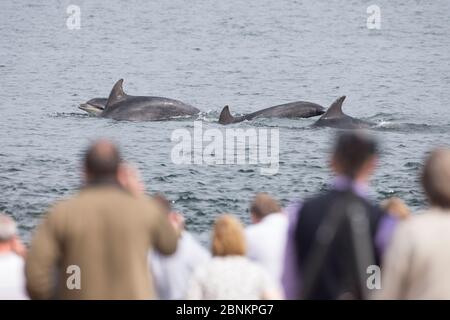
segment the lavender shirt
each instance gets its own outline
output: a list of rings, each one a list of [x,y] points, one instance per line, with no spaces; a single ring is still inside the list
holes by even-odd
[[[291,300],[296,299],[300,296],[301,286],[301,282],[300,271],[297,265],[297,255],[294,238],[295,234],[295,230],[299,216],[299,212],[303,203],[297,200],[290,203],[285,209],[289,222],[287,240],[285,251],[282,278],[282,285],[284,290],[285,298]],[[381,255],[384,251],[391,238],[397,222],[397,219],[393,218],[391,215],[385,214],[379,224],[379,227],[375,236],[375,246]],[[364,184],[351,182],[351,180],[343,176],[339,176],[333,181],[332,188],[336,190],[344,190],[350,187],[359,197],[367,198],[368,190],[368,186]]]

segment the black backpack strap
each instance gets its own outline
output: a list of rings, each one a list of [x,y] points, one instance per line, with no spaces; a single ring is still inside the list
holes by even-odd
[[[302,299],[311,299],[314,290],[318,282],[322,267],[326,261],[331,245],[336,237],[338,231],[344,222],[348,221],[349,223],[355,259],[358,281],[361,292],[361,299],[368,298],[366,280],[366,270],[368,266],[374,264],[374,255],[369,222],[367,218],[367,210],[360,199],[355,196],[351,191],[346,191],[344,195],[338,200],[331,210],[326,214],[324,219],[317,229],[311,249],[305,262],[303,277]]]

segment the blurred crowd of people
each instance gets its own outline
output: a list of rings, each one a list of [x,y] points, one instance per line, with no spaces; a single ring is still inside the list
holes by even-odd
[[[338,134],[330,161],[330,166],[335,176],[328,189],[305,199],[294,200],[283,209],[275,198],[266,193],[257,193],[249,205],[251,224],[245,228],[235,215],[221,214],[214,222],[209,250],[200,244],[185,227],[183,215],[172,208],[172,203],[162,194],[147,196],[137,170],[124,161],[117,147],[107,140],[100,140],[90,146],[84,156],[84,186],[75,196],[57,203],[50,209],[34,232],[29,248],[25,247],[18,238],[16,223],[9,215],[0,214],[0,299],[336,299],[450,299],[450,278],[445,275],[450,266],[450,149],[436,149],[427,156],[422,172],[422,185],[429,201],[429,209],[424,212],[412,214],[403,201],[393,197],[377,205],[369,197],[370,178],[376,170],[379,150],[376,140],[365,132],[354,131]],[[368,276],[379,276],[381,285],[369,285]],[[368,272],[374,266],[380,266],[380,275]]]

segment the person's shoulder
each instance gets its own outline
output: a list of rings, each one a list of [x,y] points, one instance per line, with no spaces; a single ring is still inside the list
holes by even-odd
[[[245,256],[231,256],[225,258],[232,263],[238,265],[243,269],[241,270],[247,269],[251,269],[254,271],[260,271],[262,267],[261,268],[260,264],[252,260]]]
[[[70,196],[57,202],[54,206],[57,209],[66,209],[72,207],[77,207],[83,205],[87,203],[92,205],[106,203],[122,202],[128,198],[131,198],[131,195],[120,187],[114,186],[91,187],[87,186],[80,189],[77,193]]]
[[[70,221],[80,216],[80,213],[85,213],[85,207],[89,207],[89,203],[83,200],[83,196],[82,191],[77,193],[58,200],[49,206],[44,214],[40,218],[39,228],[45,228],[44,226],[51,229],[45,229],[48,230],[59,231],[63,230],[66,226],[70,225]]]
[[[181,235],[179,241],[180,241],[186,244],[191,247],[192,246],[199,247],[203,248],[197,239],[189,232],[185,230],[184,229],[181,233]]]
[[[268,216],[269,219],[267,219],[266,223],[269,224],[275,223],[283,225],[288,223],[288,215],[283,212],[275,212],[277,213],[273,213]]]
[[[324,208],[334,201],[338,194],[333,190],[323,190],[316,194],[308,197],[304,200],[301,206],[299,206],[298,212],[302,212],[299,217],[301,219],[305,219],[305,216],[308,216],[316,218],[317,216],[315,213],[318,211],[324,213]],[[314,214],[310,215],[306,215],[306,211],[311,213],[314,212]]]
[[[441,226],[444,224],[448,224],[450,227],[450,215],[447,216],[438,214],[438,213],[432,210],[425,210],[417,213],[406,219],[399,221],[396,227],[395,232],[395,238],[400,239],[410,239],[407,241],[420,241],[419,239],[430,236],[436,232],[437,228],[442,230]]]
[[[133,211],[134,218],[146,222],[146,225],[154,227],[158,227],[161,223],[165,216],[160,207],[152,198],[146,195],[142,195],[138,197],[132,196],[127,203],[127,208]]]
[[[435,207],[433,207],[426,209],[417,211],[412,217],[432,217],[437,218],[446,219],[450,217],[450,209],[447,209],[447,210]]]
[[[25,263],[25,259],[21,256],[17,254],[13,254],[13,255],[12,259],[18,268],[20,268],[19,270],[24,267]]]
[[[190,252],[190,254],[195,254],[196,256],[201,255],[210,256],[210,255],[206,248],[203,246],[201,244],[191,233],[187,231],[183,231],[179,240],[179,246],[183,246],[187,249],[185,250]]]
[[[25,259],[21,256],[13,252],[9,252],[9,253],[2,254],[0,257],[2,260],[3,261],[8,261],[16,267],[19,272],[21,267],[23,267],[25,263]]]
[[[133,197],[130,193],[123,189],[118,186],[112,185],[111,186],[89,187],[85,187],[81,189],[75,194],[57,202],[54,206],[58,209],[61,209],[73,207],[84,206],[85,204],[94,205],[98,205],[102,206],[106,203],[110,204],[114,204],[121,203],[129,201],[134,201],[135,197]]]
[[[377,224],[384,219],[391,219],[395,221],[397,219],[393,217],[390,214],[384,210],[377,204],[370,200],[366,198],[361,198],[362,201],[365,205],[370,216],[376,224]]]
[[[73,196],[73,199],[81,199],[91,197],[105,196],[112,195],[119,195],[126,194],[125,190],[118,186],[118,185],[113,184],[109,185],[108,183],[108,185],[90,186],[91,185],[85,186],[79,190],[77,194]]]
[[[241,272],[246,273],[253,276],[253,277],[263,279],[265,280],[269,275],[267,271],[262,265],[255,261],[253,261],[247,258],[245,258],[240,261],[241,266],[240,267]]]
[[[248,250],[252,252],[257,248],[260,248],[263,244],[268,232],[270,232],[270,225],[268,226],[266,222],[264,220],[260,222],[252,224],[246,227],[244,231],[245,237],[247,242]]]
[[[335,197],[339,195],[339,192],[333,189],[326,189],[328,190],[323,190],[314,195],[311,196],[305,199],[304,203],[303,201],[303,206],[306,206],[312,204],[320,203],[324,203],[330,199]]]
[[[247,261],[248,261],[252,262],[247,258],[244,256],[213,256],[205,265],[205,267],[209,270],[222,270],[220,271],[228,270],[233,270],[240,269],[243,267],[247,266]]]
[[[430,208],[430,209],[419,211],[410,217],[404,220],[402,223],[410,228],[417,229],[433,228],[433,226],[441,226],[444,224],[450,225],[450,211],[445,211],[440,209],[434,208]]]
[[[196,266],[193,271],[193,277],[197,279],[203,279],[208,280],[208,275],[212,273],[222,265],[222,261],[221,260],[214,257]]]
[[[57,219],[62,216],[66,214],[80,201],[79,199],[80,195],[79,194],[75,194],[62,199],[57,200],[57,201],[50,205],[50,206],[47,211],[47,214],[42,218],[49,220]]]
[[[123,200],[127,205],[127,207],[133,208],[134,212],[143,214],[148,217],[161,217],[163,214],[160,207],[154,199],[144,194],[137,197],[132,195],[125,194]]]
[[[282,212],[276,212],[268,215],[261,221],[259,223],[251,225],[246,228],[246,232],[247,232],[251,235],[249,236],[256,235],[264,237],[268,234],[267,233],[282,229],[283,230],[288,226],[289,218],[286,213]]]
[[[359,196],[358,197],[368,208],[377,213],[382,214],[388,213],[386,212],[381,208],[379,204],[375,202],[371,199],[367,197],[363,197]]]
[[[245,236],[248,238],[252,238],[258,234],[260,229],[259,223],[254,224],[253,222],[252,224],[248,225],[244,230]]]
[[[140,203],[148,208],[149,206],[152,210],[162,213],[162,208],[160,204],[152,197],[147,195],[143,195],[137,199]]]

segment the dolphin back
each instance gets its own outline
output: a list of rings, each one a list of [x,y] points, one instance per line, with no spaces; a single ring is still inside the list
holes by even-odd
[[[229,106],[227,104],[222,110],[219,117],[219,123],[222,124],[230,124],[236,121],[235,120],[235,119],[231,114],[229,110]]]
[[[177,117],[192,116],[199,113],[200,110],[190,105],[180,101],[168,98],[145,96],[131,96],[126,94],[123,89],[123,79],[119,79],[113,87],[110,94],[104,110],[101,114],[102,117],[107,118],[111,118],[117,120],[164,120]]]
[[[346,115],[342,110],[342,105],[346,97],[347,96],[342,96],[334,101],[329,108],[314,124],[314,126],[327,127],[337,128],[342,129],[363,129],[373,127],[374,123],[369,122]]]
[[[125,99],[127,95],[125,93],[123,89],[123,79],[121,79],[116,82],[111,91],[106,104],[105,109],[106,110],[112,106],[113,105]]]
[[[296,101],[259,110],[251,113],[236,117],[233,117],[230,112],[228,106],[225,106],[222,110],[219,117],[219,124],[227,124],[240,122],[246,120],[251,120],[255,118],[307,118],[316,116],[320,115],[324,113],[324,108],[317,104],[309,102],[303,101]]]
[[[319,120],[321,119],[332,118],[337,118],[345,116],[345,115],[342,110],[342,105],[346,97],[347,96],[342,96],[334,101],[328,109],[321,117]]]

